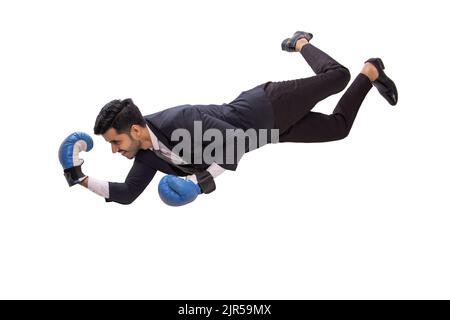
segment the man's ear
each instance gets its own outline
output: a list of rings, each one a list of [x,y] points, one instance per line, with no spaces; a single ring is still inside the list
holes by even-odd
[[[141,131],[138,125],[132,125],[130,128],[130,134],[134,139],[138,139],[140,137]]]

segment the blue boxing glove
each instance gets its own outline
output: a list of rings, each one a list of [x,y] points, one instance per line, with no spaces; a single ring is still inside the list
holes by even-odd
[[[76,132],[69,135],[62,143],[60,147],[58,152],[59,160],[64,170],[64,174],[68,183],[70,187],[84,180],[86,177],[81,170],[81,166],[84,162],[84,160],[78,157],[80,151],[90,151],[93,147],[93,141],[91,137],[87,134],[82,132]]]
[[[189,180],[187,180],[171,175],[165,175],[160,181],[158,188],[158,192],[162,201],[168,205],[173,206],[181,206],[191,202],[195,200],[198,195],[202,193],[202,191],[199,185]]]

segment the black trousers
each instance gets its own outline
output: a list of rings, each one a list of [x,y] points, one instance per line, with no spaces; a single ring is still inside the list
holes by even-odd
[[[264,87],[265,92],[273,107],[275,119],[275,127],[279,129],[280,142],[324,142],[342,139],[348,135],[360,106],[368,92],[372,88],[372,84],[368,77],[359,73],[339,101],[332,114],[328,115],[310,110],[320,101],[343,90],[347,85],[350,79],[350,71],[321,50],[310,43],[303,46],[300,53],[317,75],[310,77],[278,82],[268,82]]]

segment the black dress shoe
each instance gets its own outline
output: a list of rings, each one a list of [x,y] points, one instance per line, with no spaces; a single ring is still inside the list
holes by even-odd
[[[376,80],[372,82],[382,96],[392,105],[396,105],[398,100],[398,94],[396,86],[394,82],[386,75],[384,71],[384,64],[380,58],[372,58],[364,62],[368,62],[372,64],[377,68],[379,75]]]
[[[313,38],[313,35],[310,33],[302,31],[296,31],[293,36],[282,41],[281,46],[282,50],[290,52],[295,52],[295,46],[298,39],[304,38],[309,41]]]

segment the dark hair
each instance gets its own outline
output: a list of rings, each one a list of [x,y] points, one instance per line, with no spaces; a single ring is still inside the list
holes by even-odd
[[[110,128],[114,128],[118,134],[124,133],[129,134],[131,126],[134,124],[140,125],[142,127],[146,127],[146,122],[137,106],[133,102],[130,98],[122,100],[113,100],[105,105],[98,114],[94,128],[94,135],[103,134]]]

